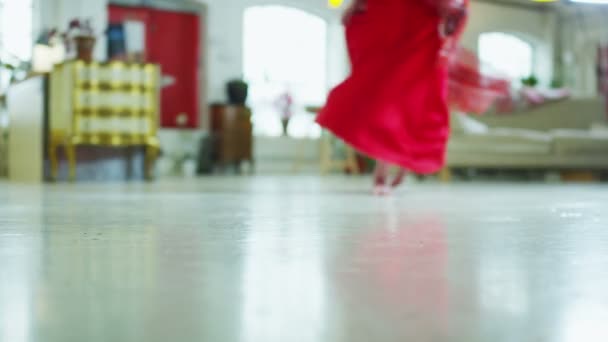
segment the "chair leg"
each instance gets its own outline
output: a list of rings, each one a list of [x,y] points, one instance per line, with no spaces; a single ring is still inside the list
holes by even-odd
[[[355,150],[351,147],[347,147],[346,152],[346,159],[347,157],[346,163],[349,170],[355,175],[360,173],[359,167]]]
[[[331,139],[328,134],[324,134],[321,140],[320,163],[321,174],[327,174],[330,172],[332,165],[332,161],[331,156],[332,152]]]
[[[254,158],[250,158],[248,162],[249,162],[249,174],[251,175],[255,174],[255,169],[256,167],[255,160]]]
[[[154,166],[159,153],[159,149],[155,146],[146,146],[145,159],[145,169],[144,171],[146,180],[153,180],[154,176],[153,168]]]
[[[66,156],[68,160],[69,170],[69,175],[68,177],[70,181],[76,181],[76,145],[75,145],[71,143],[67,143],[69,144],[65,145]]]
[[[125,171],[126,179],[129,180],[133,179],[133,154],[134,154],[132,146],[127,146],[125,150]]]
[[[299,172],[301,168],[304,163],[303,160],[304,160],[305,152],[306,139],[304,138],[300,140],[302,141],[298,141],[295,156],[295,158],[292,169],[294,173],[295,173]]]
[[[49,145],[48,155],[49,153],[50,171],[50,176],[52,181],[56,181],[58,177],[58,169],[59,165],[57,155],[57,146],[54,142]]]
[[[450,168],[446,166],[440,171],[439,176],[440,180],[444,183],[450,183],[452,178],[452,173]]]

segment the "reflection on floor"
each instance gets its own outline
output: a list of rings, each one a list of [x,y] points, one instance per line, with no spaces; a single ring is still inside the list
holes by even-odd
[[[392,198],[375,198],[368,195],[368,179],[300,177],[284,178],[221,178],[141,184],[32,186],[0,184],[0,341],[20,342],[109,341],[362,341],[542,341],[584,342],[608,340],[608,187],[600,185],[460,184],[447,185],[419,184],[406,189]]]

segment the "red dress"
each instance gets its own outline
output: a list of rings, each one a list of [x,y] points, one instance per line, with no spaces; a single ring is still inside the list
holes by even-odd
[[[441,36],[439,28],[441,19],[434,4],[449,0],[366,0],[366,11],[353,15],[346,28],[347,45],[352,67],[350,77],[331,92],[326,104],[319,114],[318,123],[361,152],[379,160],[397,165],[417,173],[425,174],[437,172],[444,166],[446,146],[449,135],[449,102],[461,110],[484,111],[489,105],[489,100],[478,104],[474,99],[480,94],[494,96],[495,92],[484,91],[488,82],[480,72],[476,58],[454,48],[450,50],[452,56],[460,57],[446,62],[445,47],[449,45],[456,46],[465,24],[463,20],[456,33],[447,41]],[[448,64],[453,71],[454,79],[449,82]],[[454,95],[448,99],[448,84],[450,89],[455,88]]]

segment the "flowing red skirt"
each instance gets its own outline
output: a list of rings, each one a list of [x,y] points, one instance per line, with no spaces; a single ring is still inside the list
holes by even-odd
[[[448,102],[451,109],[458,110],[470,114],[484,114],[490,107],[498,102],[501,111],[508,111],[511,104],[511,81],[505,76],[485,65],[480,62],[474,53],[463,48],[459,47],[451,51],[449,58],[448,75]]]
[[[425,2],[417,0],[367,0],[367,11],[353,16],[346,28],[347,45],[352,68],[350,77],[332,91],[317,120],[319,124],[329,130],[359,151],[379,160],[397,165],[414,172],[424,174],[437,172],[444,166],[446,146],[449,135],[448,65],[462,66],[460,72],[454,72],[453,88],[462,91],[449,99],[463,109],[485,109],[467,107],[467,102],[478,104],[470,99],[472,90],[479,91],[480,80],[484,82],[474,61],[463,59],[462,63],[447,63],[441,53],[445,43],[439,32],[440,18],[435,10]],[[476,89],[462,90],[474,85]]]

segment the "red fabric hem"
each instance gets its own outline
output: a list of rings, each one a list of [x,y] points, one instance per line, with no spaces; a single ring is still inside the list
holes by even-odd
[[[385,162],[405,169],[418,174],[426,175],[438,173],[445,165],[445,159],[446,149],[444,146],[442,157],[439,162],[419,162],[423,158],[418,157],[398,156],[394,153],[389,155],[384,151],[376,150],[375,148],[371,148],[364,143],[357,141],[355,137],[341,132],[337,129],[335,129],[322,120],[323,115],[321,111],[316,121],[317,123],[350,146],[359,152],[364,154],[371,158]],[[436,152],[430,152],[427,154],[436,156]],[[437,160],[437,158],[435,157],[431,159]]]

